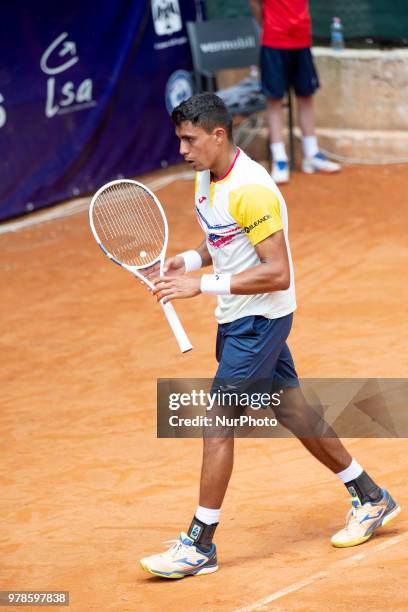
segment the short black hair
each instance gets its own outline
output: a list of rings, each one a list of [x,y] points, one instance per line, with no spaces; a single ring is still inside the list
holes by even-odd
[[[190,122],[194,125],[200,127],[208,133],[211,133],[213,129],[219,126],[225,128],[229,140],[232,142],[232,117],[228,109],[222,99],[214,93],[204,92],[192,96],[174,108],[171,117],[177,127],[183,122]]]

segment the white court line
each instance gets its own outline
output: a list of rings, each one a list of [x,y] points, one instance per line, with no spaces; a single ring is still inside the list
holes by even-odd
[[[16,221],[6,222],[0,224],[0,235],[21,230],[42,223],[71,216],[88,209],[90,202],[90,197],[83,197],[69,203],[61,204]],[[177,180],[192,180],[195,172],[187,171],[185,172],[163,176],[149,182],[145,184],[153,191],[160,189],[168,185]]]
[[[327,571],[318,572],[313,574],[309,577],[302,580],[263,598],[252,604],[237,609],[233,612],[250,612],[267,609],[268,604],[293,592],[298,591],[305,587],[310,585],[319,580],[327,578],[337,568],[352,565],[360,561],[371,554],[385,549],[401,542],[408,537],[408,532],[401,535],[396,536],[376,545],[372,546],[365,552],[356,554],[346,559],[332,564]]]

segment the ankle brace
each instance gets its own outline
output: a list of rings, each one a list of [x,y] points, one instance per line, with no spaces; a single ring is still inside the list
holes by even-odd
[[[378,502],[382,496],[382,490],[370,477],[364,470],[357,478],[345,483],[345,485],[351,495],[359,498],[361,504],[368,502]]]
[[[194,542],[198,547],[208,551],[211,547],[212,543],[212,539],[218,523],[208,525],[199,520],[195,515],[194,517],[188,531],[188,535]]]

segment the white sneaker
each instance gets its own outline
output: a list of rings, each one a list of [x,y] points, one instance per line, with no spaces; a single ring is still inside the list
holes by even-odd
[[[332,173],[339,172],[341,168],[340,164],[328,160],[326,156],[319,152],[315,156],[308,158],[303,158],[302,163],[302,170],[304,173],[311,174],[318,172],[323,173]]]
[[[167,550],[161,553],[142,558],[140,562],[143,569],[151,574],[165,578],[182,578],[189,575],[196,575],[212,573],[218,570],[216,548],[214,543],[208,553],[204,553],[197,549],[193,541],[189,536],[182,532],[177,540],[171,540],[166,543],[170,545]]]
[[[276,184],[289,183],[289,165],[288,161],[283,160],[281,161],[274,161],[272,166],[272,170],[271,174],[272,178]]]
[[[368,502],[362,505],[357,497],[352,497],[352,507],[347,516],[345,528],[336,533],[331,539],[332,545],[336,547],[349,547],[361,544],[370,538],[375,530],[380,527],[385,525],[398,515],[400,508],[388,492],[383,488],[383,497],[379,502],[375,503]]]

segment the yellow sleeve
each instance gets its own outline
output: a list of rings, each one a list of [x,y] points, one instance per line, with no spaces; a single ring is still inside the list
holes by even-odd
[[[254,246],[269,236],[283,228],[279,200],[276,194],[270,189],[264,186],[257,184],[248,184],[232,191],[229,196],[229,212],[240,226],[244,229],[250,241]]]

